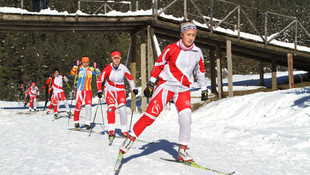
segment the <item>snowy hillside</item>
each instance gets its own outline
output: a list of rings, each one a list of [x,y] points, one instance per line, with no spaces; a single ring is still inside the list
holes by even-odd
[[[212,169],[227,172],[235,171],[237,175],[310,175],[310,87],[264,93],[259,93],[243,96],[227,98],[204,105],[192,114],[192,135],[189,147],[191,154],[198,163]],[[5,109],[5,107],[18,107],[23,105],[13,102],[7,102],[1,101],[0,106],[0,174],[32,175],[53,174],[66,174],[73,175],[100,174],[105,175],[114,174],[113,170],[119,148],[124,139],[116,138],[112,146],[108,146],[106,113],[103,118],[99,109],[95,122],[94,132],[90,137],[86,132],[71,131],[66,128],[73,128],[73,121],[64,116],[52,122],[52,114],[44,116],[42,112],[31,114],[21,114],[28,109]],[[152,174],[161,175],[218,174],[200,169],[162,160],[159,158],[177,158],[178,134],[179,129],[176,108],[171,104],[171,110],[165,109],[156,121],[141,134],[139,139],[152,143],[135,142],[132,148],[125,156],[119,174],[128,175],[139,175]],[[84,109],[81,113],[81,123],[85,122],[85,112]],[[142,115],[138,113],[134,113],[134,122]],[[116,127],[119,128],[119,119],[117,114]],[[93,102],[97,103],[98,99],[94,97]],[[96,109],[96,104],[93,108],[93,116]],[[106,105],[102,105],[104,111],[106,111]],[[128,107],[128,118],[131,113]],[[120,134],[120,130],[116,129],[117,134]]]

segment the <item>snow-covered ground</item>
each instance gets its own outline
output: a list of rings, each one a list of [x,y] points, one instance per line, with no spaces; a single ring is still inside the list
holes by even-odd
[[[249,95],[227,98],[204,105],[192,113],[192,135],[189,147],[191,154],[198,163],[210,168],[226,172],[235,171],[237,175],[310,175],[310,87],[306,87],[265,93],[263,92]],[[23,107],[20,103],[0,101],[0,174],[32,175],[53,174],[70,174],[75,175],[98,174],[106,175],[115,174],[113,170],[119,148],[124,139],[116,138],[112,146],[108,146],[106,113],[102,118],[100,107],[96,117],[94,131],[90,137],[86,132],[71,131],[66,128],[73,128],[73,122],[64,116],[52,122],[53,114],[45,115],[41,112],[33,114],[18,114],[22,112],[27,112],[27,109],[8,109],[4,107]],[[171,104],[171,110],[165,109],[154,123],[142,133],[139,139],[155,143],[135,142],[131,150],[125,155],[119,174],[130,175],[143,175],[148,174],[165,175],[170,174],[183,175],[218,174],[200,169],[165,161],[159,158],[176,158],[178,145],[178,117],[175,107]],[[258,75],[252,76],[234,76],[235,89],[243,90],[255,85],[259,80]],[[142,114],[134,113],[133,122],[137,121]],[[85,111],[81,111],[81,123],[85,122]],[[119,118],[117,114],[116,127],[119,128]],[[131,110],[127,108],[129,121]],[[96,110],[96,104],[93,108],[93,116]],[[94,97],[93,102],[97,103],[98,99]],[[102,105],[104,111],[106,111],[106,105]],[[120,129],[115,130],[120,135]],[[44,102],[40,102],[41,107]]]

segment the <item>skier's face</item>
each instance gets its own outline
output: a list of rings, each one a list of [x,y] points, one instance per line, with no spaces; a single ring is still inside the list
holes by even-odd
[[[89,62],[83,62],[82,64],[84,68],[87,68],[89,64]]]
[[[196,31],[194,30],[188,30],[184,32],[181,36],[183,43],[186,47],[190,47],[193,43],[196,37]]]
[[[56,77],[57,76],[59,75],[59,71],[55,71],[54,73]]]
[[[117,68],[119,66],[121,59],[121,57],[117,56],[115,56],[110,59],[112,59],[112,63],[115,68]]]

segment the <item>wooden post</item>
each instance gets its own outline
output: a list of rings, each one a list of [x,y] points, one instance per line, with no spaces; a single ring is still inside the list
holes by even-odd
[[[21,9],[25,8],[24,7],[24,5],[23,0],[21,0]]]
[[[276,69],[277,64],[277,60],[274,58],[272,58],[272,90],[276,90],[277,88],[277,74],[276,76],[277,72],[276,74],[277,71],[277,67]]]
[[[229,97],[233,97],[233,87],[232,72],[232,59],[231,42],[230,40],[226,40],[226,48],[227,60],[228,76],[228,93]]]
[[[293,67],[293,55],[290,53],[289,52],[287,56],[288,60],[288,64],[289,80],[289,86],[290,90],[292,88],[294,88],[294,82]]]
[[[217,71],[218,87],[218,98],[223,98],[223,89],[222,78],[221,59],[221,55],[220,46],[216,46],[216,55],[217,67]]]
[[[184,19],[187,20],[188,19],[187,16],[187,0],[184,0]]]
[[[147,37],[148,45],[147,43],[148,48],[147,52],[148,60],[148,80],[150,79],[150,75],[154,65],[153,50],[152,45],[153,47],[152,43],[151,28],[149,25],[147,28]]]
[[[147,82],[146,77],[147,76],[146,73],[146,34],[144,30],[142,31],[141,32],[141,83],[142,89],[143,91],[146,87]],[[144,112],[146,109],[147,103],[146,98],[142,98],[141,107],[141,112]]]
[[[263,71],[264,65],[262,61],[259,61],[259,66],[260,80],[260,86],[264,86],[265,85],[264,82],[264,69]]]
[[[137,82],[136,75],[136,35],[132,35],[131,38],[131,42],[132,42],[130,50],[131,69],[131,71],[130,71],[134,80],[134,82]],[[136,103],[131,103],[131,110],[135,112],[136,110]],[[131,97],[131,101],[137,100],[136,99],[136,98],[134,94],[132,92]],[[137,87],[137,84],[136,85]]]
[[[215,94],[217,93],[216,88],[216,74],[215,65],[216,67],[215,60],[215,52],[214,50],[210,50],[210,71],[211,87],[211,93],[215,93]]]

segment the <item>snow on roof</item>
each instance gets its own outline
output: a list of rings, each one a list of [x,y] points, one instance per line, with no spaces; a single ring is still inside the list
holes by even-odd
[[[39,15],[47,15],[68,16],[77,16],[75,15],[84,16],[95,16],[92,14],[88,14],[78,10],[76,13],[68,13],[67,11],[61,12],[56,11],[58,10],[44,9],[43,9],[39,12],[30,12],[24,9],[11,7],[0,7],[0,13],[26,14]],[[152,15],[152,9],[148,10],[141,10],[135,11],[121,12],[113,10],[105,14],[96,14],[96,16],[143,16]],[[258,35],[242,32],[240,32],[240,37],[244,39],[250,40],[258,42],[263,42],[262,38]],[[213,30],[215,31],[233,36],[238,36],[238,31],[236,30],[227,29],[220,27],[218,27]],[[269,43],[278,46],[287,48],[294,49],[294,43],[290,43],[279,41],[274,39]],[[167,15],[163,13],[161,13],[161,17],[177,21],[181,21],[185,18],[179,18],[175,17],[172,15]],[[310,52],[310,48],[305,46],[297,45],[297,50],[299,51]],[[208,28],[207,24],[202,24],[196,21],[193,21],[196,25],[202,28]],[[273,38],[272,37],[277,34],[273,34],[269,36],[268,35],[267,39]]]

